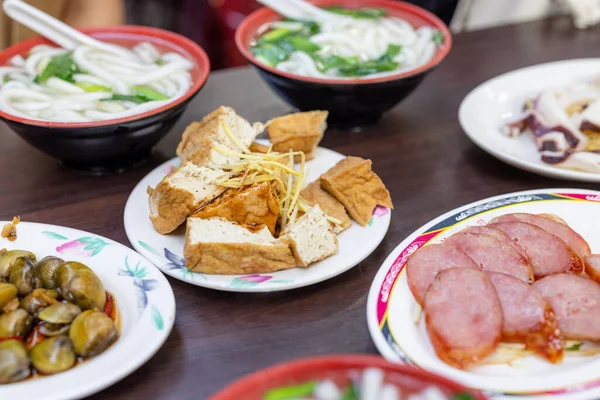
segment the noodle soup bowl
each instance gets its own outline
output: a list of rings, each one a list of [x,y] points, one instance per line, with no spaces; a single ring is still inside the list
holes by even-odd
[[[302,111],[320,109],[329,111],[328,125],[336,127],[356,127],[375,122],[386,112],[412,93],[422,81],[427,74],[440,64],[450,51],[452,44],[451,35],[446,25],[433,14],[421,8],[405,2],[392,0],[350,0],[342,2],[338,0],[311,0],[317,6],[329,6],[342,4],[346,8],[377,8],[386,10],[389,16],[401,18],[411,24],[415,29],[424,26],[429,26],[440,31],[443,36],[443,40],[430,61],[421,67],[391,75],[357,79],[328,79],[305,76],[282,71],[263,63],[255,58],[250,47],[260,34],[265,24],[282,19],[280,15],[268,8],[261,8],[245,18],[236,31],[236,43],[239,50],[276,94],[292,106]]]
[[[140,42],[150,42],[161,52],[176,52],[191,60],[194,66],[191,71],[192,85],[184,95],[158,108],[139,114],[117,119],[89,122],[52,122],[25,118],[0,110],[0,118],[15,132],[30,144],[45,153],[57,159],[68,168],[94,174],[121,172],[141,164],[150,154],[155,145],[173,126],[181,116],[189,103],[205,84],[210,70],[209,60],[205,52],[196,44],[183,36],[160,29],[138,26],[117,26],[83,29],[82,31],[102,41],[116,44],[126,47],[131,47]],[[0,52],[0,65],[7,65],[12,57],[17,55],[26,56],[32,47],[41,44],[55,45],[41,36],[19,43]]]
[[[484,396],[479,392],[467,388],[457,383],[415,367],[391,363],[380,357],[367,355],[330,355],[298,360],[271,367],[254,373],[240,379],[213,396],[208,400],[263,400],[267,391],[277,388],[311,382],[333,381],[339,388],[346,387],[351,382],[360,382],[362,374],[366,369],[375,368],[382,371],[384,383],[393,385],[400,393],[402,399],[410,398],[412,394],[421,393],[428,388],[438,389],[445,398],[450,399],[454,397],[475,400],[485,400]],[[309,396],[296,396],[304,398]]]

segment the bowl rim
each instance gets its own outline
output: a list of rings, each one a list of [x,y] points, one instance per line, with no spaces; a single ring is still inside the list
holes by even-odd
[[[190,99],[203,87],[207,80],[210,72],[210,62],[207,54],[197,43],[177,33],[162,29],[137,25],[118,25],[116,26],[104,26],[79,29],[82,33],[91,34],[123,34],[129,36],[152,37],[168,43],[186,52],[199,69],[199,77],[188,91],[181,97],[174,101],[152,110],[130,116],[108,120],[85,122],[63,122],[38,120],[17,116],[0,109],[0,118],[18,123],[49,128],[59,128],[63,129],[108,127],[141,120],[175,108]],[[42,36],[38,36],[18,43],[0,51],[0,58],[10,59],[14,55],[23,54],[36,45],[50,43],[55,44]]]
[[[452,48],[452,35],[446,24],[434,14],[418,6],[403,1],[391,0],[360,0],[368,7],[375,6],[380,8],[391,9],[413,15],[426,21],[428,25],[441,31],[444,35],[444,41],[443,46],[428,63],[418,68],[400,73],[382,77],[359,79],[345,79],[317,78],[299,75],[282,71],[257,61],[248,47],[244,45],[243,38],[252,25],[259,21],[263,21],[278,14],[267,7],[263,7],[253,12],[243,20],[236,30],[235,35],[235,41],[237,48],[247,61],[258,68],[289,79],[319,84],[338,85],[361,85],[393,81],[404,78],[415,76],[434,68],[444,60]],[[336,0],[307,0],[318,5],[336,4]]]
[[[310,370],[324,366],[331,368],[362,368],[375,367],[394,373],[410,375],[422,381],[426,381],[433,385],[447,387],[469,392],[477,400],[486,400],[485,396],[479,391],[465,386],[459,383],[416,367],[390,362],[379,356],[355,354],[336,354],[299,359],[278,364],[241,377],[207,399],[210,400],[227,400],[238,398],[239,394],[246,393],[248,387],[269,381],[272,377],[287,374],[291,374],[299,370]]]

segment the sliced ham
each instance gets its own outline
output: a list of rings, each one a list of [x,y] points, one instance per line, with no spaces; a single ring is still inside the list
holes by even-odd
[[[522,248],[512,239],[505,233],[499,230],[489,226],[472,226],[462,230],[461,232],[471,233],[478,234],[484,234],[489,235],[509,246],[521,254],[524,258],[528,259],[528,256],[524,249]]]
[[[418,303],[422,305],[425,294],[430,285],[434,280],[439,271],[453,267],[480,268],[474,261],[463,252],[453,246],[442,244],[431,244],[420,249],[410,256],[407,262],[407,278],[410,290]]]
[[[532,283],[534,280],[534,271],[532,266],[529,261],[518,252],[510,246],[496,239],[492,236],[485,234],[477,234],[464,232],[460,232],[447,238],[444,243],[452,245],[462,251],[475,261],[484,271],[491,271],[507,273],[525,282]]]
[[[538,215],[552,220],[556,222],[560,223],[564,225],[568,225],[565,220],[564,220],[555,214],[547,213],[544,213],[540,214],[536,214]]]
[[[559,323],[562,334],[565,339],[582,340],[600,340],[600,284],[581,276],[563,273],[547,276],[534,283],[533,287],[551,306]]]
[[[573,249],[558,237],[539,227],[529,223],[517,221],[499,222],[492,223],[488,226],[501,230],[518,243],[527,253],[534,269],[536,279],[549,275],[566,272],[576,274],[581,274],[584,268],[582,260]]]
[[[584,262],[585,264],[585,271],[590,277],[590,278],[600,284],[600,254],[594,254],[585,258]]]
[[[539,354],[553,363],[560,361],[563,355],[563,349],[560,330],[554,312],[549,304],[533,287],[510,275],[496,272],[486,272],[497,292],[503,311],[503,322],[502,335],[503,341],[521,343],[525,344],[527,348]]]
[[[491,223],[498,222],[520,221],[529,223],[537,226],[560,238],[566,243],[582,258],[584,258],[591,255],[591,250],[587,242],[580,235],[567,225],[545,216],[525,213],[514,213],[500,216],[490,221]]]
[[[502,331],[503,319],[501,304],[495,289],[490,280],[484,272],[471,268],[450,268],[440,272],[427,291],[424,302],[424,310],[427,331],[435,351],[439,358],[451,366],[464,369],[486,357],[493,352],[500,340]]]

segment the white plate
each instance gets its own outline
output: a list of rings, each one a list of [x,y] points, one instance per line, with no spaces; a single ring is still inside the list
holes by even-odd
[[[448,236],[470,225],[482,224],[499,215],[513,212],[550,213],[557,214],[586,239],[595,253],[600,252],[600,192],[576,189],[547,189],[508,194],[479,201],[451,211],[433,220],[417,230],[401,243],[384,262],[371,285],[367,306],[367,316],[370,333],[380,353],[388,360],[413,364],[471,387],[485,391],[494,398],[539,398],[552,393],[553,398],[576,399],[600,399],[600,355],[585,357],[566,352],[565,360],[561,363],[553,365],[535,356],[526,357],[509,364],[486,365],[465,371],[451,367],[438,359],[431,345],[422,320],[419,324],[415,324],[419,308],[409,289],[404,268],[407,258],[418,249],[428,243],[436,243]]]
[[[584,82],[598,77],[600,73],[600,58],[561,61],[538,65],[517,70],[496,77],[480,85],[468,94],[460,105],[459,120],[463,129],[471,140],[482,149],[497,158],[515,167],[544,176],[569,180],[592,182],[600,182],[600,174],[560,169],[542,162],[536,146],[528,134],[524,134],[517,138],[510,138],[502,134],[500,130],[505,123],[515,119],[520,113],[525,99],[547,89],[564,87],[578,82]]]
[[[154,355],[166,340],[173,326],[175,315],[175,302],[173,292],[166,278],[148,261],[132,250],[114,241],[83,231],[52,225],[23,222],[17,225],[17,239],[14,243],[3,239],[0,244],[0,248],[30,250],[40,259],[49,255],[57,256],[67,261],[80,261],[96,272],[105,287],[114,297],[121,316],[121,330],[119,339],[103,353],[63,373],[0,386],[0,399],[79,399],[99,391],[120,380],[138,368]]]
[[[126,233],[134,248],[154,263],[163,272],[177,279],[199,286],[220,290],[242,292],[267,292],[293,289],[317,283],[336,276],[357,265],[374,251],[383,239],[388,229],[391,217],[388,208],[377,208],[367,228],[353,222],[351,227],[339,234],[339,249],[338,253],[306,268],[297,268],[268,274],[238,275],[211,275],[190,272],[185,266],[182,256],[184,243],[185,227],[181,227],[176,231],[167,235],[160,235],[154,229],[149,218],[148,196],[146,191],[148,186],[154,187],[174,168],[180,163],[179,159],[175,158],[158,167],[141,180],[132,192],[125,207],[124,220]],[[343,158],[342,154],[320,147],[315,150],[315,158],[305,164],[309,170],[307,182],[312,182]]]

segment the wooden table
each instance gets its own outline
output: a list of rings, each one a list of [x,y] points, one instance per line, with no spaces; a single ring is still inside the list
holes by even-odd
[[[91,399],[203,399],[242,375],[289,359],[333,353],[376,353],[375,348],[368,333],[365,306],[370,283],[384,259],[402,239],[426,222],[446,211],[475,200],[508,192],[547,187],[598,188],[591,185],[547,179],[505,165],[475,147],[464,135],[457,120],[457,110],[462,98],[478,84],[501,73],[529,65],[562,59],[597,56],[600,51],[597,46],[598,30],[576,31],[566,17],[456,35],[454,48],[445,62],[406,100],[375,125],[358,132],[328,131],[321,145],[343,153],[373,159],[375,169],[390,189],[395,206],[388,234],[377,250],[357,267],[329,281],[307,288],[272,294],[234,294],[199,288],[168,277],[177,300],[177,320],[168,341],[152,359],[137,371]],[[151,160],[140,169],[117,176],[91,177],[64,170],[51,159],[26,144],[4,126],[0,126],[0,217],[6,220],[19,213],[23,220],[56,224],[94,232],[130,246],[123,227],[123,210],[130,192],[141,178],[160,163],[172,157],[181,133],[187,124],[200,118],[221,104],[229,105],[252,121],[262,121],[289,112],[290,108],[275,97],[252,70],[244,68],[214,73],[175,128],[160,144]]]

